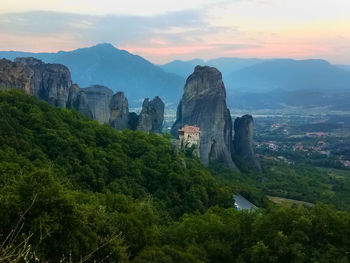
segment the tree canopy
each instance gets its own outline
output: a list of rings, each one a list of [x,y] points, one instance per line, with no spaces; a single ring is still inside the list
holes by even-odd
[[[120,132],[107,125],[101,125],[74,111],[53,107],[19,91],[0,91],[0,262],[209,262],[349,262],[350,232],[350,214],[319,203],[312,208],[298,207],[284,207],[267,204],[262,208],[255,211],[235,211],[233,196],[234,186],[199,163],[198,159],[174,152],[168,136],[125,130]]]

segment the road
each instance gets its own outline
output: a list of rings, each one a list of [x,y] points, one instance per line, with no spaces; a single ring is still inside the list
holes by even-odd
[[[257,207],[246,199],[240,195],[234,195],[235,202],[235,206],[237,209],[238,210],[249,210],[256,209]]]

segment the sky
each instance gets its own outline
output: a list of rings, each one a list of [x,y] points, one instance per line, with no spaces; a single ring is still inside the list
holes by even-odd
[[[14,50],[38,52],[55,52],[61,50],[72,50],[77,48],[90,46],[100,43],[110,43],[117,47],[142,56],[155,63],[165,63],[175,59],[189,60],[195,58],[209,59],[220,57],[295,58],[295,59],[322,58],[336,64],[350,64],[350,0],[175,0],[31,0],[0,0],[0,50]]]

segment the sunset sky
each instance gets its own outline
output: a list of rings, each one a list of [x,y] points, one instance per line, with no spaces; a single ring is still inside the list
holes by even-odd
[[[140,55],[156,63],[164,63],[176,59],[186,59],[199,58],[206,59],[220,57],[284,57],[300,59],[307,58],[322,58],[334,63],[350,64],[350,0],[184,0],[125,0],[121,1],[117,0],[1,0],[0,13],[0,50],[15,50],[41,52],[49,52],[74,49],[93,45],[103,42],[111,43],[115,46]]]

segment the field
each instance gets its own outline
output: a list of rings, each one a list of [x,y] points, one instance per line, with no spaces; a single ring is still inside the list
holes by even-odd
[[[286,198],[270,196],[267,196],[269,200],[277,204],[288,205],[298,205],[309,206],[313,206],[314,204],[307,202],[296,200]]]

